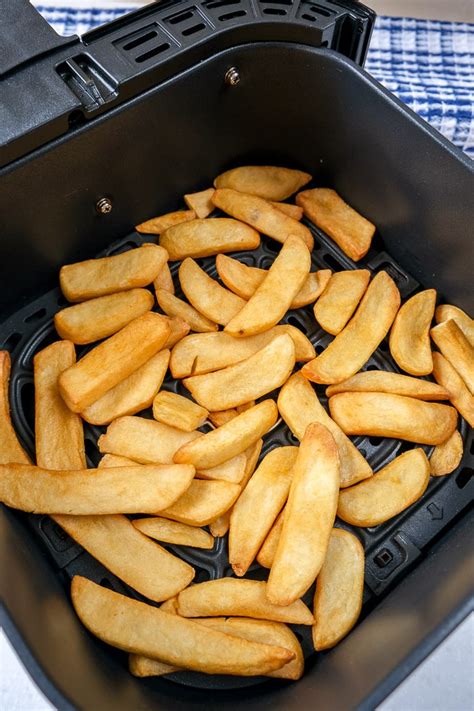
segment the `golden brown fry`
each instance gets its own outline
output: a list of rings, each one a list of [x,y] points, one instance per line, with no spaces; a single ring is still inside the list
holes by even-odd
[[[232,509],[229,510],[210,523],[209,528],[211,533],[215,538],[219,538],[225,536],[229,530],[230,522],[230,517]]]
[[[171,261],[183,259],[187,257],[200,258],[221,253],[257,249],[260,244],[260,236],[258,232],[248,225],[236,220],[228,218],[214,218],[212,219],[196,219],[191,222],[171,227],[160,236],[160,244],[167,252]]]
[[[209,412],[208,419],[215,427],[219,427],[233,419],[239,414],[235,408],[231,408],[226,410],[213,412]]]
[[[283,334],[273,339],[270,343],[245,360],[216,372],[186,378],[183,383],[190,392],[195,400],[209,411],[216,411],[228,409],[257,399],[271,392],[282,385],[292,372],[295,362],[295,350],[293,341],[288,334]]]
[[[105,295],[145,286],[151,283],[162,269],[168,258],[166,250],[156,245],[149,245],[146,249],[139,247],[114,256],[88,260],[63,266],[60,271],[60,283],[62,292],[70,302],[78,302]]]
[[[291,309],[299,308],[315,302],[324,291],[331,277],[332,273],[330,269],[323,269],[316,272],[310,272],[307,277],[302,286],[294,298],[291,304]]]
[[[472,394],[474,394],[474,348],[470,343],[462,331],[454,320],[450,320],[443,322],[431,329],[430,333],[433,340],[443,355],[457,371]]]
[[[170,355],[170,350],[161,350],[136,370],[97,400],[81,413],[82,417],[91,424],[103,425],[108,424],[113,420],[126,415],[133,415],[150,406],[161,386],[167,371]]]
[[[436,477],[446,475],[452,473],[459,465],[462,459],[464,450],[462,437],[459,431],[455,431],[445,442],[435,447],[430,458],[430,471],[431,475]]]
[[[201,432],[185,432],[156,421],[134,416],[126,416],[114,420],[108,427],[106,433],[100,436],[97,444],[100,452],[124,456],[143,464],[167,464],[172,462],[174,455],[182,445],[202,436]]]
[[[189,442],[181,447],[176,453],[173,458],[176,463],[192,463],[198,470],[207,469],[218,465],[239,454],[252,445],[275,424],[278,414],[277,408],[273,400],[267,399],[239,415],[229,422],[199,438],[199,441]]]
[[[449,394],[447,390],[433,382],[395,373],[379,370],[371,370],[358,373],[350,378],[337,384],[329,386],[326,390],[327,398],[342,392],[382,392],[408,396],[422,400],[442,400],[449,399]]]
[[[163,602],[160,606],[160,610],[168,613],[177,615],[178,613],[177,609],[178,603],[178,599],[177,595],[176,595]]]
[[[140,533],[125,516],[119,515],[97,516],[79,516],[57,515],[53,518],[69,535],[110,571],[141,594],[156,602],[162,601],[176,594],[190,583],[196,574],[192,567]]]
[[[74,609],[87,629],[105,642],[126,651],[144,655],[169,664],[201,672],[235,674],[246,676],[264,674],[284,666],[293,658],[293,653],[281,647],[251,642],[222,633],[181,617],[121,595],[76,575],[72,580],[71,593]]]
[[[474,397],[469,391],[461,377],[445,357],[439,353],[433,352],[433,359],[434,366],[433,371],[433,375],[438,383],[449,393],[449,398],[451,402],[461,415],[473,428],[474,426]]]
[[[179,270],[179,278],[182,289],[187,299],[197,311],[216,323],[226,325],[245,305],[245,301],[230,291],[221,286],[217,281],[213,279],[191,258],[186,258],[181,264]]]
[[[274,523],[263,544],[256,558],[257,562],[263,567],[270,569],[273,563],[279,540],[283,526],[283,522],[285,509],[283,509]]]
[[[153,282],[153,286],[155,290],[155,294],[158,289],[163,289],[167,291],[172,294],[176,293],[173,280],[169,266],[167,261]]]
[[[215,467],[199,470],[196,473],[196,477],[205,479],[222,480],[237,484],[240,484],[245,475],[247,463],[247,459],[245,453],[243,452]]]
[[[313,382],[327,384],[337,383],[350,377],[359,371],[379,345],[388,332],[398,310],[400,302],[400,293],[394,282],[388,274],[382,271],[377,274],[369,285],[354,316],[323,352],[312,361],[306,364],[302,370],[303,375]]]
[[[264,458],[234,506],[231,514],[229,536],[229,561],[236,575],[241,576],[245,574],[253,561],[265,538],[286,501],[293,473],[293,467],[298,451],[297,447],[279,447],[268,453]]]
[[[181,497],[169,507],[160,511],[160,516],[193,526],[203,526],[207,525],[227,511],[233,504],[241,492],[241,486],[225,481],[201,480],[195,479]]]
[[[210,188],[199,192],[184,195],[184,200],[187,206],[196,213],[196,218],[203,219],[210,215],[214,208],[212,201],[212,197],[214,193],[214,188]]]
[[[353,525],[364,527],[376,526],[399,514],[422,496],[428,485],[430,472],[429,461],[422,449],[414,449],[400,455],[378,472],[370,479],[354,486],[340,491],[337,515],[344,521]]]
[[[329,399],[329,408],[332,417],[346,434],[354,435],[359,434],[374,436],[397,438],[420,444],[439,444],[447,440],[455,430],[457,422],[457,414],[455,409],[447,405],[423,401],[414,398],[385,393],[348,392],[336,395]]]
[[[153,401],[153,417],[158,421],[186,432],[191,432],[202,426],[206,420],[208,415],[208,411],[185,397],[168,391],[161,391],[155,397]]]
[[[327,428],[335,439],[339,454],[341,487],[351,486],[359,481],[372,476],[372,469],[366,460],[337,424],[329,416],[319,401],[318,397],[311,384],[299,372],[292,375],[281,389],[277,403],[280,414],[294,435],[301,441],[309,424],[316,421]]]
[[[109,454],[105,454],[101,459],[98,464],[99,469],[103,468],[107,468],[125,466],[135,466],[139,463],[131,459],[117,455]]]
[[[342,250],[346,254],[354,261],[358,261],[368,252],[376,228],[371,222],[358,213],[343,200],[334,190],[325,188],[315,188],[317,189],[303,191],[296,196],[296,203],[303,207],[305,216],[331,237]]]
[[[131,289],[130,291],[120,292],[92,299],[66,308],[56,313],[54,319],[56,329],[60,337],[71,341],[77,344],[87,344],[107,337],[117,332],[134,319],[151,310],[154,302],[152,294],[147,289]]]
[[[299,236],[311,252],[313,248],[314,240],[309,229],[296,220],[286,215],[279,209],[275,207],[266,200],[254,195],[247,194],[230,189],[217,189],[212,197],[213,204],[224,212],[263,233],[279,242],[284,243],[289,235]],[[222,252],[231,250],[218,250]]]
[[[179,225],[193,220],[196,218],[196,214],[194,210],[190,209],[191,210],[181,210],[168,213],[148,220],[136,226],[135,228],[137,232],[147,234],[157,234],[159,235],[172,226]]]
[[[290,235],[284,244],[269,270],[265,278],[249,300],[227,324],[224,330],[231,335],[238,337],[248,336],[263,332],[275,325],[286,313],[308,274],[311,264],[309,251],[303,241],[298,237]]]
[[[34,513],[86,515],[125,513],[154,513],[172,504],[187,490],[194,476],[194,467],[170,465],[117,467],[96,469],[70,470],[47,470],[33,465],[15,464],[0,465],[0,501],[11,507]]]
[[[441,323],[450,319],[454,320],[462,331],[473,348],[474,346],[474,320],[466,313],[461,309],[453,305],[441,305],[436,308],[435,315],[436,323]]]
[[[313,626],[312,634],[314,647],[316,651],[327,649],[336,645],[352,628],[357,621],[361,611],[363,594],[365,559],[363,547],[356,536],[342,529],[334,528],[331,534],[325,560],[317,579],[314,600],[314,614],[316,622]]]
[[[39,466],[46,469],[83,469],[87,467],[85,456],[83,425],[80,417],[70,411],[59,394],[58,385],[59,375],[76,361],[74,345],[69,341],[57,341],[37,353],[34,358],[35,412],[35,435],[36,461]]]
[[[314,307],[314,316],[323,329],[333,335],[337,335],[345,326],[353,314],[367,288],[370,278],[370,272],[365,269],[336,272],[332,275],[326,288]]]
[[[134,527],[147,536],[166,543],[188,546],[205,549],[212,549],[214,545],[214,539],[208,532],[193,526],[159,517],[148,517],[150,518],[136,519],[132,521]]]
[[[241,166],[222,173],[215,179],[214,184],[216,188],[229,188],[270,200],[279,201],[285,200],[311,180],[312,176],[307,173],[297,170],[273,166]]]
[[[136,677],[142,678],[152,676],[161,676],[183,670],[179,667],[170,665],[142,655],[132,653],[129,656],[129,672]]]
[[[406,301],[401,307],[396,317],[391,330],[389,341],[391,354],[398,365],[401,369],[413,375],[420,376],[432,373],[433,365],[429,332],[434,313],[436,298],[436,290],[430,289],[418,293]]]
[[[277,202],[271,201],[271,204],[285,214],[290,217],[296,220],[300,221],[303,216],[303,209],[299,206],[292,204],[281,202]]]
[[[68,407],[74,412],[82,412],[144,364],[164,346],[170,331],[167,319],[155,313],[147,313],[134,320],[118,332],[91,350],[76,363],[62,373],[59,378],[59,390]]]
[[[337,509],[340,480],[339,456],[336,444],[329,430],[317,423],[312,423],[307,428],[298,451],[285,510],[282,530],[268,580],[266,594],[271,603],[282,605],[290,604],[305,594],[316,578],[323,564]]]
[[[12,462],[23,464],[29,464],[31,460],[19,442],[10,417],[9,392],[9,384],[11,363],[10,354],[6,351],[0,351],[0,464]]]
[[[266,582],[247,579],[222,578],[191,586],[178,594],[178,614],[184,617],[242,616],[284,622],[292,624],[313,624],[313,617],[307,606],[299,599],[288,606],[273,605],[266,596]]]
[[[163,347],[163,349],[170,349],[174,347],[174,345],[186,336],[187,336],[191,329],[189,324],[185,320],[178,316],[168,318],[168,323],[170,327],[170,334],[168,338]]]
[[[170,317],[178,317],[185,321],[190,326],[191,330],[199,332],[209,332],[218,330],[218,325],[211,321],[201,314],[193,307],[167,291],[159,288],[156,292],[157,301],[162,311]]]

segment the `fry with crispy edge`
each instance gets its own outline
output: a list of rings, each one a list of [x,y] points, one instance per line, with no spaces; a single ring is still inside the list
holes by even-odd
[[[336,272],[332,275],[323,293],[314,307],[314,317],[324,330],[333,335],[337,335],[345,326],[353,314],[367,288],[370,278],[370,272],[365,269]]]
[[[282,167],[270,166],[241,166],[222,173],[213,181],[216,188],[227,188],[257,196],[269,200],[278,201],[285,200],[311,180],[312,176],[302,171]]]
[[[268,453],[263,459],[233,508],[230,519],[229,540],[229,561],[236,575],[240,577],[244,575],[253,561],[265,538],[287,499],[293,473],[293,468],[298,452],[298,447],[279,447]]]
[[[65,297],[71,302],[78,302],[93,298],[148,285],[154,280],[167,261],[168,257],[166,250],[156,245],[151,245],[146,248],[139,247],[114,256],[88,260],[63,266],[60,271],[60,286]]]
[[[137,232],[145,234],[157,234],[159,235],[169,228],[173,226],[188,222],[196,218],[196,214],[194,210],[190,209],[191,210],[181,210],[168,213],[148,220],[136,226],[135,228]]]
[[[278,411],[274,401],[267,399],[239,415],[229,422],[214,430],[205,434],[197,440],[185,444],[175,453],[173,460],[177,463],[191,463],[199,470],[214,467],[244,451],[264,435],[276,422],[278,415]]]
[[[179,341],[188,335],[191,329],[189,324],[185,320],[178,316],[173,317],[168,317],[168,323],[170,327],[170,334],[168,338],[163,347],[163,349],[170,349],[174,347]]]
[[[314,620],[310,611],[302,601],[298,600],[286,606],[275,605],[270,602],[266,594],[267,583],[261,581],[231,578],[227,577],[194,585],[180,592],[178,596],[178,614],[184,617],[240,616],[271,620],[293,624],[312,624]]]
[[[173,280],[169,266],[167,261],[153,282],[153,286],[155,290],[155,294],[158,289],[163,289],[167,291],[172,294],[176,293]]]
[[[439,353],[433,352],[433,359],[434,366],[433,371],[433,375],[440,386],[446,389],[449,394],[449,398],[451,402],[461,415],[473,428],[474,426],[474,397],[469,391],[461,377],[445,357]]]
[[[131,322],[117,333],[95,347],[59,376],[59,390],[68,407],[74,412],[82,412],[93,403],[139,368],[161,349],[169,336],[170,328],[167,320],[158,314],[149,312]]]
[[[289,235],[299,236],[310,251],[314,248],[314,239],[309,229],[298,221],[290,217],[264,199],[257,196],[244,193],[229,189],[217,189],[212,197],[213,204],[224,212],[241,221],[279,242],[284,243]]]
[[[281,668],[293,658],[293,653],[281,647],[257,643],[231,636],[162,610],[124,596],[94,583],[80,576],[74,576],[71,587],[71,594],[73,606],[81,621],[89,631],[107,643],[126,651],[144,655],[172,665],[206,673],[223,673],[249,676],[263,674]]]
[[[184,294],[193,307],[206,317],[218,324],[225,325],[245,306],[246,302],[237,295],[221,286],[217,281],[213,279],[191,258],[185,258],[179,268],[179,279]]]
[[[298,237],[289,235],[269,270],[265,278],[249,300],[227,324],[224,331],[236,337],[243,337],[260,333],[275,325],[286,313],[308,275],[311,264],[310,254],[304,242]]]
[[[156,295],[157,301],[162,311],[170,317],[179,317],[190,325],[191,330],[199,332],[210,332],[218,330],[218,325],[208,319],[189,304],[163,289],[156,289]]]
[[[461,330],[474,349],[474,320],[465,312],[461,309],[453,305],[440,305],[436,308],[435,315],[435,319],[438,324],[451,319],[455,321]]]
[[[173,392],[161,391],[155,397],[153,401],[153,417],[158,421],[186,432],[191,432],[202,426],[206,420],[209,412],[189,399]]]
[[[456,430],[445,442],[435,447],[430,458],[430,474],[435,477],[442,476],[452,473],[459,465],[462,459],[464,449],[462,435]]]
[[[283,522],[285,510],[284,508],[279,515],[267,536],[256,558],[257,562],[263,567],[270,569],[273,563],[279,540],[283,526]]]
[[[306,593],[314,581],[323,565],[330,536],[336,514],[340,481],[340,472],[338,451],[333,436],[325,427],[317,423],[311,423],[307,428],[299,449],[294,467],[282,529],[267,585],[266,594],[271,603],[282,605],[290,604]]]
[[[429,332],[434,313],[436,300],[436,290],[429,289],[416,294],[405,302],[401,307],[396,317],[391,330],[389,341],[391,355],[401,369],[415,376],[427,375],[432,372],[433,365]]]
[[[217,411],[229,409],[259,398],[271,392],[282,385],[288,378],[292,371],[295,363],[295,350],[293,341],[288,334],[283,334],[273,339],[270,343],[245,360],[212,373],[194,376],[184,379],[183,383],[197,402],[209,411]]]
[[[340,468],[340,487],[351,486],[361,480],[372,476],[372,470],[369,464],[355,446],[344,433],[337,423],[327,414],[311,384],[299,373],[294,373],[281,389],[277,403],[280,414],[294,435],[301,441],[309,424],[313,422],[318,422],[329,430],[335,440],[339,452]]]
[[[299,206],[292,204],[281,202],[270,201],[272,205],[288,216],[301,222],[303,215],[303,209]]]
[[[230,509],[241,492],[241,486],[225,481],[193,479],[189,487],[179,499],[169,507],[160,511],[160,516],[193,526],[206,526]]]
[[[402,512],[422,496],[428,485],[430,473],[429,461],[421,447],[404,453],[396,458],[378,472],[370,479],[354,486],[340,491],[337,515],[345,522],[362,527],[370,527],[378,525],[392,518]]]
[[[470,392],[474,395],[474,348],[470,343],[458,325],[455,320],[450,319],[439,324],[430,330],[431,337],[443,355],[460,375]]]
[[[187,206],[196,213],[196,218],[203,219],[210,215],[214,208],[212,201],[212,197],[215,191],[212,187],[208,189],[194,193],[184,195],[184,200]]]
[[[380,370],[371,370],[358,373],[350,378],[337,384],[329,386],[326,390],[327,398],[342,392],[381,392],[407,396],[422,400],[444,400],[449,399],[449,394],[446,389],[435,383],[409,376]]]
[[[160,351],[127,377],[107,392],[81,413],[82,418],[92,424],[105,425],[120,417],[127,415],[133,415],[151,405],[162,384],[167,371],[170,355],[170,351],[166,349]]]
[[[317,579],[314,600],[314,614],[316,622],[313,626],[312,633],[314,648],[319,651],[333,647],[349,632],[357,621],[361,611],[363,594],[365,561],[364,550],[358,538],[353,534],[341,529],[334,528],[330,536],[326,557]]]
[[[10,355],[7,351],[0,351],[0,464],[15,462],[21,464],[29,464],[31,460],[24,450],[19,441],[11,421],[9,399],[9,384],[11,364]]]
[[[256,230],[240,221],[228,218],[214,218],[210,219],[196,219],[191,222],[171,227],[160,236],[160,244],[167,252],[171,261],[181,260],[187,257],[198,258],[215,255],[221,253],[257,249],[260,244],[260,235]]]
[[[380,344],[388,332],[400,305],[400,293],[394,282],[388,274],[382,271],[377,274],[369,285],[363,297],[355,314],[346,326],[334,339],[322,353],[303,367],[302,372],[305,377],[317,383],[330,384],[337,383],[350,377],[360,370]]]
[[[33,465],[17,464],[2,464],[0,468],[0,501],[13,508],[35,513],[86,515],[94,515],[124,513],[155,513],[171,505],[188,489],[194,476],[195,471],[193,466],[160,465],[148,466],[138,465],[126,467],[74,470],[47,470]]]
[[[159,517],[148,517],[150,518],[136,519],[132,521],[133,526],[147,536],[162,542],[179,545],[183,545],[210,550],[214,545],[214,538],[206,531],[202,529],[178,522]]]
[[[420,444],[439,445],[450,437],[456,428],[457,420],[457,411],[448,405],[422,401],[414,398],[385,393],[348,392],[335,395],[328,400],[331,416],[346,434],[375,436],[397,438]]]

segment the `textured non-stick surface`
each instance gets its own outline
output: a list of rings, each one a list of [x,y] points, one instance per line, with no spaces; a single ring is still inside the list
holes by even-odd
[[[473,488],[473,447],[472,432],[466,422],[460,419],[459,426],[465,445],[463,460],[456,472],[446,477],[432,479],[423,497],[406,511],[382,525],[359,530],[337,520],[337,525],[355,532],[365,547],[366,563],[363,615],[367,614],[380,599],[417,560],[452,521],[459,516],[472,500]],[[34,458],[34,408],[33,355],[58,338],[53,325],[53,315],[67,303],[58,288],[36,299],[16,313],[0,326],[0,348],[9,350],[12,356],[12,370],[10,388],[11,409],[14,425],[26,449]],[[137,593],[120,581],[72,540],[47,516],[19,514],[36,535],[40,537],[66,587],[73,575],[80,574],[120,592],[142,599]],[[367,267],[373,274],[384,269],[394,278],[404,300],[422,287],[383,250],[378,236],[366,258],[356,264],[346,257],[329,238],[307,221],[314,235],[313,269],[329,268],[335,270]],[[196,582],[233,575],[227,557],[227,537],[216,540],[213,551],[171,545],[166,546],[196,568]],[[356,437],[354,441],[376,472],[396,456],[417,445],[386,438]],[[243,687],[257,683],[280,683],[259,678],[218,677],[182,671],[168,676],[175,682],[210,689]],[[316,325],[311,306],[289,312],[283,320],[300,328],[309,338],[319,353],[333,338]],[[269,268],[280,246],[263,236],[259,250],[234,254],[248,265]],[[262,456],[274,447],[299,443],[283,422],[279,422],[265,438]],[[389,353],[386,339],[363,368],[400,372]],[[85,424],[86,452],[89,466],[95,466],[101,457],[96,446],[97,437],[106,429]],[[104,254],[116,254],[153,239],[133,232],[112,245]],[[293,626],[309,663],[317,663],[311,643],[311,629],[304,626]],[[268,571],[253,563],[246,577],[266,579]],[[187,391],[168,375],[162,387],[187,395]],[[214,257],[198,261],[212,277],[216,277]],[[318,394],[325,405],[324,386],[316,386]],[[171,269],[180,295],[176,264]],[[313,587],[303,599],[311,606]],[[78,347],[78,358],[86,350]],[[429,455],[432,448],[423,447]]]

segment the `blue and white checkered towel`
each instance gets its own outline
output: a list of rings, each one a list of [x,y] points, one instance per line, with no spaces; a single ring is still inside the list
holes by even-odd
[[[365,69],[433,126],[474,159],[474,24],[380,17],[376,21]],[[61,35],[79,34],[110,21],[137,7],[138,5],[90,9],[82,2],[76,7],[69,7],[58,0],[57,4],[50,2],[44,5],[35,2],[39,10]]]

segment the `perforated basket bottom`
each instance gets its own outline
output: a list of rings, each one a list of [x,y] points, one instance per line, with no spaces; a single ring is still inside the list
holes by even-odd
[[[472,433],[464,420],[460,420],[460,429],[465,445],[463,460],[458,470],[449,476],[431,480],[427,490],[419,501],[397,517],[377,527],[356,529],[338,520],[336,525],[354,531],[364,545],[366,557],[363,616],[367,614],[381,598],[417,560],[452,521],[460,515],[472,499],[472,470],[473,452]],[[34,458],[34,406],[33,355],[58,338],[53,325],[53,315],[67,303],[58,288],[43,295],[16,313],[0,326],[0,348],[9,350],[12,356],[12,371],[10,389],[12,418],[18,434],[26,449]],[[117,591],[139,599],[145,599],[119,580],[71,539],[48,516],[18,514],[42,541],[67,589],[73,576],[79,574]],[[385,269],[395,281],[404,300],[422,287],[381,248],[381,239],[376,237],[373,247],[365,258],[356,264],[346,257],[326,235],[306,221],[315,236],[315,246],[312,257],[313,269],[329,268],[335,271],[344,269],[367,268],[374,274]],[[227,537],[217,540],[212,551],[170,545],[166,547],[194,566],[196,570],[195,583],[233,575],[227,556]],[[263,683],[282,683],[261,677],[245,678],[226,676],[211,676],[190,672],[169,674],[168,679],[181,684],[208,689],[231,689]],[[380,469],[396,456],[416,445],[397,440],[368,437],[357,437],[353,440],[375,470]],[[312,306],[301,309],[288,312],[282,322],[294,324],[305,333],[320,353],[333,338],[320,329],[313,316]],[[259,250],[233,254],[248,265],[268,268],[281,247],[263,236]],[[299,443],[283,423],[279,423],[265,438],[262,456],[274,447]],[[389,353],[388,344],[385,340],[363,368],[400,372]],[[95,466],[101,458],[96,446],[98,436],[106,429],[85,424],[86,452],[89,466]],[[114,244],[99,256],[116,254],[154,239],[132,233]],[[311,639],[311,627],[292,626],[301,642],[306,660],[314,655]],[[247,574],[249,578],[266,579],[268,571],[253,563]],[[211,276],[216,277],[214,257],[197,261]],[[168,377],[163,384],[165,389],[188,394],[180,384]],[[311,607],[314,587],[303,598]],[[317,386],[318,395],[325,404],[324,386]],[[127,665],[126,654],[116,653],[122,664]],[[173,264],[172,272],[178,286],[177,264]],[[78,357],[85,351],[78,347]],[[151,417],[151,412],[140,413]],[[432,448],[424,447],[428,454]],[[317,663],[317,657],[310,662]]]

